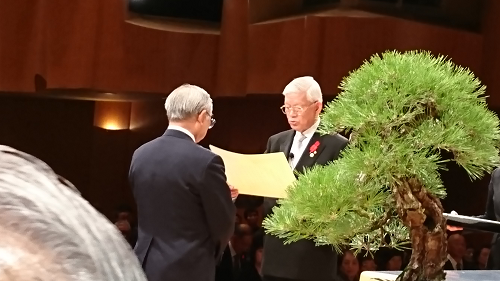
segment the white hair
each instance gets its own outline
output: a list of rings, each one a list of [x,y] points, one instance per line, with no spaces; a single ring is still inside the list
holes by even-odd
[[[6,146],[0,146],[0,280],[31,280],[50,281],[57,280],[80,281],[110,281],[114,280],[139,281],[147,281],[137,258],[130,247],[116,227],[81,197],[72,184],[58,176],[45,163],[34,157]]]
[[[299,77],[294,79],[287,85],[283,91],[284,96],[291,93],[305,93],[308,101],[313,102],[323,102],[322,92],[319,84],[315,81],[313,77],[309,76]]]
[[[205,109],[210,115],[212,114],[213,104],[209,94],[202,88],[194,85],[184,84],[172,91],[165,101],[165,108],[167,115],[169,121],[182,121],[197,115]]]

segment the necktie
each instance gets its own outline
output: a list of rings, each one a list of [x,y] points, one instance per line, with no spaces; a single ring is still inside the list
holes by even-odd
[[[296,164],[299,160],[301,156],[302,153],[300,153],[304,141],[306,137],[305,135],[301,134],[299,138],[297,140],[296,149],[294,149],[294,152],[292,152],[294,156],[293,159],[290,159],[290,166],[293,170],[294,169]]]
[[[304,139],[305,141],[306,136],[302,134],[301,134],[300,138],[298,140],[298,147],[297,145],[299,152],[302,147]]]

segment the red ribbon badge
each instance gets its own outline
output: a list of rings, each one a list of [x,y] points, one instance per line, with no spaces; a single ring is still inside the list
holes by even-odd
[[[310,147],[310,157],[313,157],[317,152],[317,148],[319,147],[320,143],[321,142],[317,141]]]

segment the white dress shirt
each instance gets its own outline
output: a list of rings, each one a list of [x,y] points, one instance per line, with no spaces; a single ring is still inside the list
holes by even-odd
[[[184,133],[188,135],[193,141],[194,142],[196,142],[195,139],[194,135],[189,131],[186,129],[182,127],[174,125],[169,125],[167,129],[170,129],[179,131]]]
[[[239,268],[241,266],[239,258],[231,243],[231,241],[229,241],[228,245],[230,250],[231,258],[232,262],[233,270]]]
[[[289,157],[289,160],[291,168],[294,169],[300,159],[312,137],[316,131],[320,123],[320,118],[308,129],[301,133],[296,131],[290,151],[290,155],[293,154],[293,159]]]
[[[461,263],[462,269],[458,269],[457,267],[458,265],[458,261],[457,261],[452,257],[450,257],[452,256],[448,254],[448,258],[450,261],[452,265],[455,270],[463,270],[463,261],[461,261]]]

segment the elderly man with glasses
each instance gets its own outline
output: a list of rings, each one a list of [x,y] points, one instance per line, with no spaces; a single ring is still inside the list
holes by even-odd
[[[283,91],[284,99],[284,105],[280,108],[286,116],[291,129],[274,135],[269,138],[266,153],[283,152],[289,160],[290,168],[300,173],[306,168],[316,165],[324,165],[338,158],[340,151],[346,147],[348,140],[339,134],[327,135],[321,135],[316,131],[320,123],[319,115],[322,109],[323,98],[320,86],[311,76],[297,78],[290,82]],[[283,240],[273,236],[266,235],[264,244],[262,272],[264,281],[287,281],[291,280],[312,281],[325,281],[336,280],[337,256],[334,250],[329,246],[316,247],[313,241],[305,240],[285,245]],[[277,204],[275,199],[266,198],[264,204],[265,215],[271,214],[273,207]]]
[[[201,88],[193,85],[182,85],[171,93],[166,100],[165,104],[169,125],[164,135],[144,144],[134,152],[129,174],[129,180],[137,204],[138,214],[138,239],[135,250],[149,281],[177,280],[196,281],[213,281],[215,277],[215,268],[234,230],[236,210],[232,200],[237,196],[237,192],[232,193],[227,183],[222,159],[210,151],[198,145],[215,122],[212,116],[213,104],[209,94]]]

